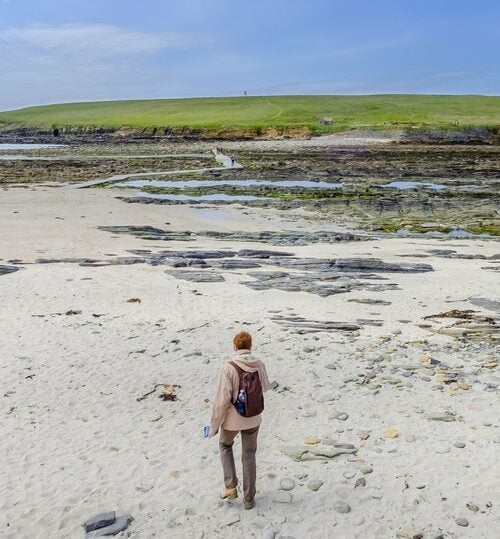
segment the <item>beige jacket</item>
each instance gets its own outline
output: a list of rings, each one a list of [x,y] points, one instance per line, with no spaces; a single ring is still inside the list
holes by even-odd
[[[260,425],[262,420],[261,414],[248,418],[239,415],[232,403],[236,401],[239,390],[239,376],[235,368],[227,362],[222,368],[220,372],[215,396],[213,404],[210,425],[212,435],[216,433],[221,426],[224,430],[237,431],[250,429]],[[271,385],[268,376],[264,363],[259,360],[253,359],[249,350],[240,350],[236,352],[236,356],[232,361],[236,362],[242,369],[248,372],[253,372],[258,371],[263,392],[269,391]]]

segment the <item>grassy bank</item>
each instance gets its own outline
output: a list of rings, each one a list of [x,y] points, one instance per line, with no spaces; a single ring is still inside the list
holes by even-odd
[[[367,96],[281,96],[175,99],[96,102],[61,104],[32,107],[0,113],[0,124],[48,128],[81,127],[128,128],[185,128],[205,130],[239,129],[257,134],[274,128],[280,130],[306,129],[320,134],[357,128],[378,129],[413,128],[425,128],[458,129],[466,127],[480,127],[495,128],[500,126],[500,96],[394,95],[371,95]],[[319,122],[320,117],[334,117],[333,126],[322,126]]]

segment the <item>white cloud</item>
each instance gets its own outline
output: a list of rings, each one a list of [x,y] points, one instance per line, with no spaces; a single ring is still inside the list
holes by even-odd
[[[204,36],[170,33],[146,33],[103,24],[68,24],[56,26],[39,25],[16,28],[0,29],[0,110],[34,104],[67,101],[144,97],[157,97],[175,94],[176,76],[166,69],[159,69],[155,61],[160,54],[169,60],[176,50],[208,45],[212,41]]]

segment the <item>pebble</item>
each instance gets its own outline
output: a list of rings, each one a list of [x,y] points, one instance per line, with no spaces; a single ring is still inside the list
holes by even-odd
[[[87,533],[92,531],[98,529],[108,526],[114,523],[116,519],[116,514],[113,510],[112,512],[101,513],[87,520],[83,525]]]
[[[364,524],[365,523],[365,519],[366,518],[362,517],[358,519],[354,522],[355,527],[356,526],[360,526]]]
[[[161,414],[154,414],[147,420],[150,422],[156,422],[162,419],[163,415]]]
[[[459,448],[465,448],[466,444],[464,442],[458,441],[453,443],[454,447]]]
[[[368,474],[373,472],[373,468],[370,466],[365,466],[361,468],[361,472],[364,474]]]
[[[346,479],[352,479],[356,474],[356,472],[354,471],[346,471],[343,473],[343,477]]]
[[[336,395],[332,393],[328,393],[323,395],[318,398],[318,401],[323,403],[326,402],[330,402],[335,400],[336,396]]]
[[[333,504],[333,509],[339,513],[346,514],[350,512],[351,511],[351,507],[346,503],[342,501],[338,501]]]
[[[294,480],[289,478],[285,478],[280,481],[280,490],[287,491],[292,491],[295,486],[295,482]]]
[[[305,444],[310,445],[316,445],[320,443],[321,441],[321,439],[317,437],[313,436],[312,437],[308,437],[304,442]]]
[[[446,445],[438,445],[440,446],[436,446],[433,448],[436,453],[439,454],[444,454],[450,452],[450,448]]]
[[[325,365],[325,368],[333,370],[336,370],[336,368],[335,364],[330,363]]]
[[[398,436],[398,431],[394,427],[390,427],[384,431],[384,436],[391,439],[399,437]]]
[[[343,412],[344,413],[339,413],[336,418],[339,420],[343,421],[347,420],[349,416],[348,415],[347,413]]]
[[[316,491],[320,489],[323,484],[323,482],[322,480],[314,479],[310,481],[309,481],[306,487],[313,491]]]
[[[467,527],[469,523],[468,520],[462,517],[459,517],[455,519],[456,524],[462,527]]]
[[[360,432],[359,435],[358,435],[361,440],[367,440],[370,436],[371,435],[367,432]]]
[[[421,539],[423,536],[422,532],[409,526],[403,526],[403,527],[399,529],[396,535],[400,538],[409,539]]]
[[[366,479],[363,477],[361,477],[356,480],[354,488],[361,487],[362,487],[366,486]]]
[[[276,533],[274,529],[268,528],[270,529],[265,530],[264,534],[263,535],[263,539],[274,539],[276,535]]]
[[[466,505],[467,509],[475,513],[479,511],[479,507],[476,504],[472,503],[467,503]]]

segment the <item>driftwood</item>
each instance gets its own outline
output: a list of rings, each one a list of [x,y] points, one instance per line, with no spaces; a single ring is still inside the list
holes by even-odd
[[[159,396],[162,400],[167,401],[174,401],[179,400],[175,392],[175,388],[179,388],[182,386],[175,384],[157,383],[153,388],[153,389],[147,392],[141,396],[136,398],[137,402],[142,401],[150,395],[156,392],[159,387],[163,387],[164,388],[162,392]]]

